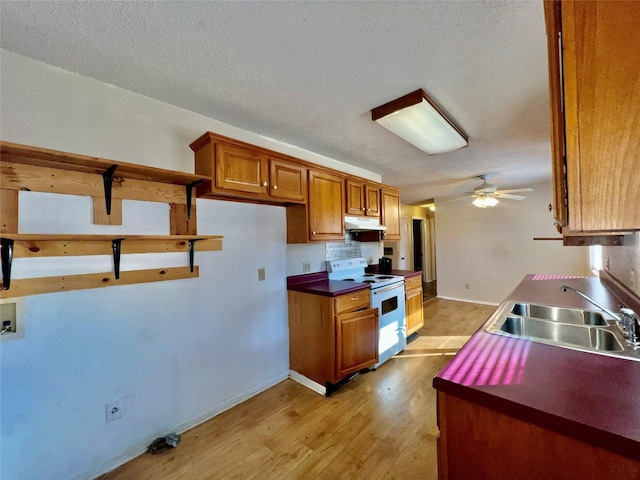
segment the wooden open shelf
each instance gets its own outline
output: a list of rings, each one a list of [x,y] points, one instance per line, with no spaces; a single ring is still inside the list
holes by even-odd
[[[182,252],[189,251],[189,240],[196,240],[195,249],[199,251],[222,251],[222,236],[205,236],[179,235],[157,236],[129,235],[89,235],[49,234],[2,234],[2,238],[14,240],[14,247],[13,254],[15,258],[29,257],[73,256],[92,255],[112,255],[112,240],[122,240],[122,254]]]
[[[192,278],[198,278],[200,269],[195,265],[193,272],[187,267],[161,268],[120,272],[120,278],[116,280],[114,272],[57,276],[22,279],[15,279],[11,281],[11,287],[8,291],[0,289],[0,299],[11,298],[47,293],[125,285]]]
[[[0,142],[1,161],[14,163],[59,169],[63,170],[101,175],[113,165],[118,165],[115,173],[117,177],[186,186],[200,180],[211,180],[207,176],[151,167],[95,157],[76,154],[6,142]]]
[[[5,142],[0,142],[0,186],[2,214],[0,229],[2,261],[2,278],[0,298],[6,298],[52,292],[198,277],[198,267],[194,265],[195,251],[222,251],[222,235],[197,235],[195,206],[192,202],[192,190],[195,185],[210,178],[206,176],[157,168],[100,158]],[[114,225],[121,224],[122,199],[162,202],[170,204],[169,221],[171,235],[140,235],[114,234],[106,235],[78,234],[18,234],[19,191],[28,191],[87,196],[93,197],[94,223]],[[84,255],[113,255],[114,272],[46,277],[11,280],[12,258],[27,257],[81,256]],[[188,266],[183,267],[120,272],[120,254],[163,253],[167,252],[188,252]]]

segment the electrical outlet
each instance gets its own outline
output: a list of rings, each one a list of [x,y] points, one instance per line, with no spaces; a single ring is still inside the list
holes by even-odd
[[[264,281],[266,278],[266,272],[265,268],[259,268],[258,271],[258,280],[260,281]]]
[[[112,403],[105,404],[105,409],[106,423],[109,423],[118,419],[122,418],[124,413],[123,407],[123,403],[122,398]]]
[[[633,268],[630,272],[630,285],[628,285],[632,288],[635,288],[636,282],[636,273],[634,269]]]
[[[465,283],[465,289],[469,289],[469,284],[467,283]]]
[[[303,273],[307,273],[311,271],[311,267],[310,262],[303,262]]]
[[[0,320],[1,334],[3,339],[7,339],[11,336],[15,336],[18,331],[16,308],[16,303],[14,302],[0,304]]]

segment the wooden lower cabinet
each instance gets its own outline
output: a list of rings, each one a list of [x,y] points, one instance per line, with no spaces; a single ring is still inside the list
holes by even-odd
[[[420,272],[420,274],[409,278],[405,278],[405,302],[407,331],[407,337],[420,329],[424,326],[423,298],[422,275]]]
[[[640,479],[640,462],[591,445],[580,440],[527,422],[443,392],[438,391],[438,424],[440,431],[438,439],[438,480],[486,480],[503,479],[536,480],[544,479],[569,480]]]
[[[321,385],[333,384],[358,371],[375,365],[378,360],[378,310],[369,308],[370,294],[368,288],[354,293],[333,297],[294,291],[288,291],[290,346],[290,368],[295,371]]]

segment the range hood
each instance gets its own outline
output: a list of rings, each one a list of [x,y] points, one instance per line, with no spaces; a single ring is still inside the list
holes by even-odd
[[[386,231],[386,227],[380,224],[378,218],[368,217],[359,217],[345,216],[345,230],[350,231],[356,232],[375,231]]]

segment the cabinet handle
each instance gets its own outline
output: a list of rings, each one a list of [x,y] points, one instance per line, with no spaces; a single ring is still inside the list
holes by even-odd
[[[271,187],[275,190],[277,190],[278,189],[277,185],[273,185],[275,186]]]
[[[350,300],[355,301],[359,299],[357,298],[359,297],[355,296],[350,298],[352,299]]]
[[[312,231],[312,235],[316,235],[316,231]]]
[[[268,182],[264,181],[262,185],[265,187],[269,186],[268,185]]]
[[[365,211],[365,210],[364,206],[361,210],[364,211]]]

